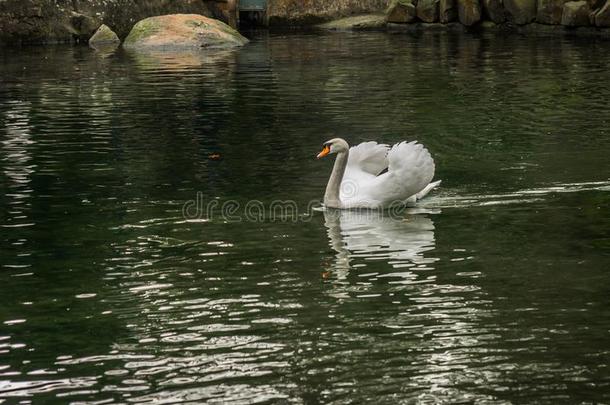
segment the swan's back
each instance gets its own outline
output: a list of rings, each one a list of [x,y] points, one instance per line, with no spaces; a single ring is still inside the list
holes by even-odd
[[[435,163],[427,149],[416,141],[409,142],[403,141],[393,146],[388,155],[388,174],[392,174],[399,179],[403,180],[406,188],[404,192],[409,194],[407,197],[415,194],[421,191],[431,182],[434,177],[435,171]]]
[[[390,148],[387,144],[379,144],[373,141],[368,142],[364,142],[350,148],[349,151],[348,166],[347,170],[359,170],[376,176],[388,167],[387,155]]]
[[[435,171],[435,164],[428,150],[416,141],[402,142],[393,145],[391,149],[386,145],[370,142],[366,142],[350,149],[350,155],[342,189],[350,190],[352,194],[342,193],[341,198],[347,208],[354,207],[386,207],[394,203],[407,201],[411,197],[424,190],[433,179]],[[386,167],[387,171],[383,172]]]

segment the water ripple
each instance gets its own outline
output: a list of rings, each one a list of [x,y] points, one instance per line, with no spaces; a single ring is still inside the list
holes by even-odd
[[[81,47],[0,50],[0,297],[0,403],[392,403],[601,403],[610,401],[607,289],[609,163],[608,115],[610,50],[605,42],[461,34],[308,33],[258,34],[242,50],[185,54],[100,53]],[[333,162],[314,159],[320,143],[336,135],[355,143],[373,139],[389,143],[416,138],[433,153],[442,187],[419,205],[394,216],[305,211],[310,201],[321,198]],[[244,205],[253,199],[267,207],[273,201],[293,200],[299,207],[298,220],[229,221],[220,214],[226,200]],[[211,209],[185,219],[181,209],[191,200]]]

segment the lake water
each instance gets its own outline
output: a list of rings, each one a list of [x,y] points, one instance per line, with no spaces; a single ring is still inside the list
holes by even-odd
[[[250,44],[237,52],[211,52],[200,55],[114,53],[67,47],[0,51],[0,404],[133,403],[579,403],[610,402],[610,42],[573,38],[443,34],[256,34]],[[338,135],[353,144],[371,139],[388,143],[417,139],[434,155],[442,187],[420,205],[392,215],[323,212],[311,209],[322,197],[333,159],[315,160],[323,141]]]

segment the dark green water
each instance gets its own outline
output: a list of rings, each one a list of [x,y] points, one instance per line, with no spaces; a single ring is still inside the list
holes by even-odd
[[[610,43],[564,38],[487,37],[426,34],[420,36],[369,34],[259,36],[242,50],[197,56],[96,53],[85,48],[34,48],[0,52],[0,404],[129,403],[577,403],[610,402]],[[333,216],[308,209],[308,202],[321,199],[332,162],[313,159],[324,140],[339,135],[354,143],[372,139],[387,142],[417,139],[431,149],[443,187],[418,207],[391,218],[360,214]],[[257,221],[244,219],[245,205],[253,199],[265,209]],[[298,214],[271,208],[277,200],[294,201]],[[229,200],[238,208],[228,219],[220,208]]]

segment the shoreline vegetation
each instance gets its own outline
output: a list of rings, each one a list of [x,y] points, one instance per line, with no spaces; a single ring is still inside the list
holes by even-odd
[[[268,0],[267,7],[268,28],[272,30],[301,29],[344,30],[380,30],[394,32],[414,32],[433,30],[456,32],[489,31],[527,35],[554,35],[559,34],[593,36],[610,39],[610,0],[394,0],[311,0],[306,2],[297,0]],[[104,44],[118,44],[126,38],[136,24],[149,17],[173,14],[195,14],[230,23],[231,19],[227,4],[235,4],[233,0],[152,0],[144,2],[132,0],[4,0],[0,2],[0,46],[35,44],[79,43]]]

